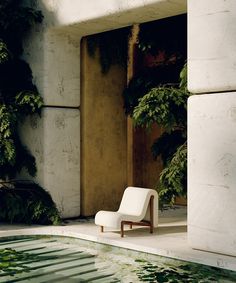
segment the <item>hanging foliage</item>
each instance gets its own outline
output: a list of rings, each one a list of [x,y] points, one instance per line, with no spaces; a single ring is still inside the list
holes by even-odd
[[[161,200],[162,204],[167,203],[173,205],[176,197],[187,197],[187,143],[185,140],[184,144],[180,145],[167,164],[160,174],[160,180],[158,186],[159,196]]]
[[[154,123],[163,126],[167,132],[171,132],[175,129],[184,128],[186,127],[187,117],[187,106],[186,102],[188,97],[188,93],[181,88],[177,88],[166,86],[161,86],[156,88],[153,88],[139,100],[139,104],[135,108],[133,113],[133,117],[136,125],[144,126],[149,127]]]
[[[146,94],[153,88],[163,86],[178,87],[179,83],[179,75],[185,63],[187,55],[187,44],[186,35],[187,31],[186,20],[186,14],[146,23],[140,25],[140,29],[138,39],[139,61],[142,62],[142,67],[139,66],[139,72],[135,72],[135,76],[131,79],[127,87],[123,92],[124,100],[124,106],[126,114],[132,115],[134,107],[138,105],[138,100]]]
[[[134,108],[138,105],[140,99],[146,94],[154,88],[161,85],[165,85],[169,84],[169,86],[178,86],[179,80],[179,74],[183,66],[184,62],[178,62],[177,64],[169,65],[161,65],[157,67],[145,68],[136,74],[130,81],[128,85],[123,92],[125,113],[132,116]]]
[[[101,68],[102,73],[107,73],[112,65],[120,65],[126,68],[127,64],[127,52],[128,40],[130,29],[128,28],[124,28],[92,35],[87,37],[87,49],[90,56],[94,58],[97,48],[99,52],[99,57]]]
[[[143,126],[149,128],[153,123],[157,123],[160,127],[161,125],[165,131],[154,143],[152,147],[152,151],[154,158],[161,156],[163,161],[164,168],[160,175],[160,179],[157,186],[162,206],[165,203],[173,204],[177,196],[182,196],[186,197],[187,185],[187,100],[190,94],[187,90],[187,66],[186,63],[180,74],[180,82],[178,87],[162,86],[152,89],[139,100],[139,104],[135,107],[132,116],[136,125]]]
[[[41,22],[43,18],[41,12],[25,6],[23,4],[24,1],[14,0],[1,1],[0,8],[0,179],[12,178],[24,168],[28,171],[30,175],[34,176],[36,172],[35,158],[31,154],[27,148],[21,142],[18,132],[19,124],[24,121],[26,116],[34,114],[40,114],[40,110],[42,106],[42,99],[38,92],[36,87],[32,82],[32,74],[29,66],[21,57],[23,50],[23,39],[33,24]]]

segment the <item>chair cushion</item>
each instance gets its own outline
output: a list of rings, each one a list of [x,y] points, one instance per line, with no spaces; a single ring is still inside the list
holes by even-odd
[[[106,211],[99,211],[95,216],[95,224],[98,225],[112,228],[119,229],[121,228],[121,221],[130,221],[137,222],[142,220],[141,218],[133,215],[122,214],[118,212]]]

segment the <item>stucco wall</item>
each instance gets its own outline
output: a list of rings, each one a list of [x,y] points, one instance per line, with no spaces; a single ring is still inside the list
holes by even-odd
[[[236,246],[235,242],[236,234],[235,216],[236,186],[235,170],[236,166],[235,145],[235,138],[236,80],[236,43],[235,30],[236,2],[232,0],[216,0],[212,6],[212,0],[188,0],[188,84],[189,90],[196,94],[189,99],[188,106],[188,224],[188,235],[189,245],[194,248],[236,256]]]
[[[80,128],[80,114],[78,109],[49,108],[45,107],[43,108],[41,120],[35,116],[27,120],[27,121],[22,128],[22,132],[27,133],[27,135],[22,135],[23,142],[28,145],[36,159],[38,172],[37,173],[36,181],[47,190],[49,191],[60,212],[63,217],[71,217],[80,214]],[[26,174],[22,175],[23,178],[29,178]]]
[[[127,160],[126,153],[126,143],[127,139],[126,132],[126,118],[123,107],[122,91],[126,85],[126,70],[118,65],[112,66],[107,74],[102,74],[100,64],[98,51],[95,58],[91,58],[87,53],[86,39],[84,39],[82,46],[81,93],[81,189],[81,215],[93,215],[99,210],[105,209],[112,210],[117,210],[124,190],[126,186],[127,182],[126,164]]]
[[[63,218],[74,217],[80,215],[80,108],[80,37],[75,36],[68,32],[62,32],[52,29],[47,29],[46,22],[50,19],[46,18],[42,26],[36,26],[31,36],[25,41],[25,58],[29,62],[33,72],[34,81],[44,100],[44,106],[42,114],[42,118],[34,121],[28,119],[22,128],[22,135],[25,143],[30,149],[35,157],[38,170],[37,176],[35,180],[42,186],[50,192]],[[22,174],[25,179],[30,177]]]

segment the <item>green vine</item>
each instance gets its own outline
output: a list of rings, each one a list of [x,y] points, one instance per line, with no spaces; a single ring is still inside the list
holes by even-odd
[[[128,40],[130,29],[128,28],[119,29],[98,34],[87,37],[87,49],[90,56],[94,58],[97,48],[99,51],[99,57],[102,73],[106,74],[109,70],[112,65],[118,65],[123,66],[125,69],[127,65],[127,52]]]

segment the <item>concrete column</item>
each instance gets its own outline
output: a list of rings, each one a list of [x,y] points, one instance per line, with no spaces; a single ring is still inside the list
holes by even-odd
[[[126,84],[126,70],[118,65],[113,65],[105,75],[101,71],[101,65],[99,61],[99,52],[98,48],[94,58],[89,55],[87,49],[86,38],[83,38],[81,45],[81,144],[81,215],[86,216],[90,216],[94,215],[100,210],[117,210],[119,206],[124,190],[127,185],[127,141],[126,116],[124,112],[123,103],[122,92]]]
[[[80,216],[80,107],[80,36],[74,36],[68,31],[60,31],[53,29],[35,31],[34,37],[25,42],[25,52],[26,60],[29,62],[33,72],[35,82],[44,99],[44,106],[41,119],[32,118],[27,120],[22,127],[22,139],[36,158],[38,173],[35,181],[50,193],[58,208],[63,218]],[[30,178],[22,173],[22,178]]]
[[[236,256],[236,223],[235,219],[236,211],[236,130],[236,79],[236,27],[235,23],[236,15],[236,2],[232,0],[198,0],[188,0],[188,87],[191,92],[197,94],[192,96],[188,102],[188,238],[190,246],[194,248]]]

